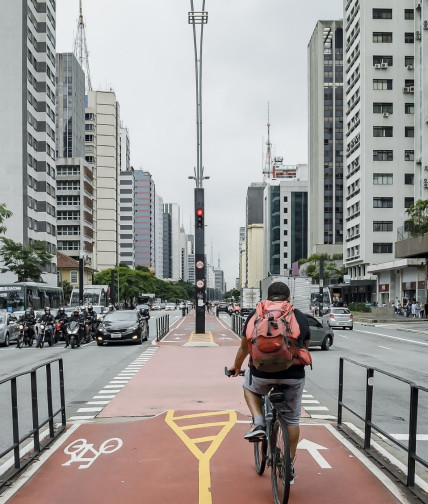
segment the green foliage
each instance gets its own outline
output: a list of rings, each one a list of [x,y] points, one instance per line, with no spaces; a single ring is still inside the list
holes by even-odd
[[[238,301],[240,297],[240,291],[237,289],[231,289],[231,290],[225,293],[225,299],[235,298],[235,301]]]
[[[12,216],[12,212],[6,209],[6,205],[4,204],[0,204],[0,233],[3,234],[6,232],[6,227],[3,225],[4,221]]]
[[[19,282],[29,281],[42,282],[41,269],[45,264],[49,263],[53,256],[46,252],[46,246],[44,242],[38,241],[28,245],[24,245],[13,241],[13,240],[3,237],[0,239],[3,244],[0,248],[0,256],[5,266],[0,270],[3,273],[10,271],[16,274]]]
[[[348,307],[351,312],[367,312],[367,313],[371,312],[371,308],[364,303],[350,303],[348,306]]]
[[[150,272],[148,268],[139,266],[135,270],[125,266],[114,267],[114,288],[115,300],[117,300],[119,289],[119,301],[126,301],[133,302],[141,293],[154,293],[156,297],[173,302],[183,299],[193,299],[194,295],[194,286],[188,282],[179,281],[175,283],[165,281],[158,279]],[[107,269],[97,273],[94,277],[95,284],[111,284],[111,273],[112,269]]]
[[[65,281],[60,282],[59,287],[62,287],[64,295],[64,299],[68,301],[70,299],[73,287],[67,280],[63,280]]]
[[[405,226],[406,231],[408,231],[411,237],[421,236],[428,233],[428,200],[418,200],[405,211],[409,216],[409,220],[406,221]]]

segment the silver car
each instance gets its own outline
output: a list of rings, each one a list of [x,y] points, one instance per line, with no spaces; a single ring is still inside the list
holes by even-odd
[[[334,340],[334,334],[331,328],[323,326],[316,318],[309,314],[305,314],[307,320],[310,328],[310,335],[311,333],[309,348],[317,347],[321,346],[322,350],[329,350],[333,344]]]
[[[349,309],[345,307],[330,307],[327,311],[323,316],[323,325],[331,327],[339,327],[353,329],[353,316]]]
[[[19,331],[17,323],[18,319],[14,313],[6,312],[0,312],[0,345],[4,346],[8,346],[12,341],[16,342],[18,335]]]

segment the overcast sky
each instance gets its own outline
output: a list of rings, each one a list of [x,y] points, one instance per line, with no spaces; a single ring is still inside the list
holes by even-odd
[[[283,156],[286,164],[307,163],[307,46],[317,21],[342,18],[343,0],[206,0],[205,8],[210,18],[204,29],[203,60],[203,166],[210,179],[204,183],[205,195],[206,252],[209,262],[220,263],[225,272],[228,289],[233,288],[238,274],[238,248],[239,228],[245,225],[245,201],[247,187],[253,182],[262,182],[263,150],[267,135],[267,109],[270,102],[271,139],[274,155]],[[193,217],[194,181],[187,179],[196,164],[196,125],[193,32],[187,20],[191,0],[82,0],[93,89],[114,90],[120,105],[122,124],[129,128],[131,143],[131,164],[152,174],[158,192],[165,202],[178,202],[182,211],[182,220],[187,232],[193,234]],[[80,0],[57,0],[57,52],[72,52],[77,26]],[[194,0],[195,10],[201,10],[202,0]]]

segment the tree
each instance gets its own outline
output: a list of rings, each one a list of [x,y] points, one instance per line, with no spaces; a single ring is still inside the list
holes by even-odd
[[[73,286],[66,280],[65,280],[60,283],[59,287],[62,287],[64,295],[64,299],[65,299],[67,303],[70,299],[73,288]]]
[[[45,243],[40,240],[28,245],[24,245],[13,241],[13,240],[3,237],[0,239],[3,244],[0,248],[0,256],[5,266],[0,270],[3,273],[10,271],[16,274],[19,282],[30,281],[43,282],[41,274],[41,268],[48,263],[49,263],[53,256],[47,252]]]
[[[420,236],[428,233],[428,200],[418,200],[405,211],[409,215],[409,219],[405,223],[405,230],[409,232],[410,236],[413,237]]]
[[[12,216],[12,212],[6,209],[6,205],[4,204],[0,204],[0,233],[3,234],[5,233],[6,229],[7,228],[3,225],[4,221]]]

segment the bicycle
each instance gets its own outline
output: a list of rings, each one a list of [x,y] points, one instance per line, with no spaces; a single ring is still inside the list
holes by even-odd
[[[271,467],[271,482],[273,495],[275,504],[287,504],[289,499],[290,489],[290,483],[292,479],[292,469],[289,439],[288,434],[287,425],[283,416],[284,396],[284,391],[289,385],[273,385],[271,389],[267,395],[263,397],[263,404],[262,406],[266,424],[266,437],[253,441],[254,445],[254,458],[256,471],[260,476],[264,473],[266,466]],[[231,375],[226,366],[225,371],[226,377]],[[242,370],[239,375],[245,375]]]

